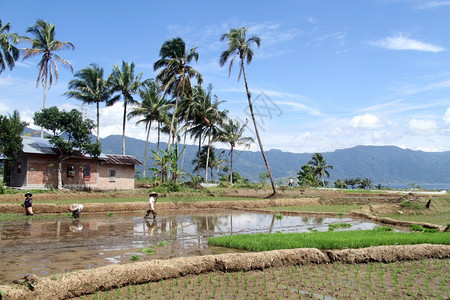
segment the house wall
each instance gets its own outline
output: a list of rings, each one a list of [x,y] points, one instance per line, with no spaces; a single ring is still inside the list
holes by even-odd
[[[63,161],[62,168],[62,182],[64,187],[70,189],[89,189],[112,190],[134,189],[134,165],[122,165],[108,164],[90,159],[71,158]],[[17,167],[13,168],[11,179],[7,184],[13,187],[18,187],[30,189],[56,188],[58,181],[58,158],[52,155],[45,155],[30,154],[23,155],[16,161],[22,165],[21,174],[17,174]],[[114,179],[109,176],[110,170],[115,170],[116,174]],[[90,176],[85,176],[84,171],[87,166],[90,170]],[[67,166],[71,166],[70,170]]]
[[[116,165],[110,164],[100,163],[98,168],[99,174],[98,187],[102,189],[111,190],[117,189],[118,190],[130,189],[134,189],[134,165]],[[116,175],[115,178],[110,178],[109,174],[111,170],[115,170]]]

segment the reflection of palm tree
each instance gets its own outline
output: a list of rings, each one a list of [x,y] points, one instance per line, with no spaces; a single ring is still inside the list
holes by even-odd
[[[276,216],[277,215],[273,214],[269,230],[270,234],[271,233],[273,228]]]

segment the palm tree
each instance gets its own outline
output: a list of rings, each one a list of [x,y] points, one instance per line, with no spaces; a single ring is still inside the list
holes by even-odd
[[[313,171],[312,169],[313,174],[315,177],[319,177],[322,183],[322,186],[325,187],[324,177],[326,176],[329,177],[330,175],[327,169],[333,169],[333,165],[328,165],[326,164],[326,160],[321,153],[315,153],[312,157],[312,159],[307,163],[312,166]]]
[[[145,128],[147,133],[146,137],[146,141],[144,155],[144,161],[143,178],[147,177],[146,176],[146,164],[148,144],[152,122],[157,121],[158,122],[162,115],[166,112],[168,108],[168,104],[164,97],[161,96],[159,89],[156,83],[153,79],[149,79],[144,82],[139,93],[142,100],[137,107],[133,108],[131,112],[128,115],[128,119],[138,116],[142,116],[142,119],[138,120],[135,124],[145,123]]]
[[[36,86],[38,86],[40,82],[43,87],[44,91],[43,108],[45,108],[46,102],[46,96],[47,90],[52,86],[54,77],[56,83],[59,77],[58,63],[70,69],[73,74],[73,69],[71,63],[58,55],[55,52],[65,49],[70,49],[74,50],[74,45],[70,42],[67,41],[63,42],[55,39],[55,25],[52,24],[40,19],[38,19],[35,24],[27,29],[27,33],[31,33],[32,37],[23,37],[24,40],[29,42],[32,44],[31,48],[24,49],[23,60],[36,56],[41,56],[41,59],[38,65],[38,76],[36,82]],[[43,129],[41,126],[41,139],[43,136]]]
[[[159,54],[161,58],[154,63],[154,71],[160,70],[156,77],[157,81],[161,83],[162,88],[166,94],[172,94],[175,99],[174,112],[177,112],[178,102],[184,95],[186,90],[190,96],[192,89],[190,80],[193,78],[197,78],[197,83],[201,84],[203,81],[201,74],[191,66],[188,64],[193,60],[198,61],[198,52],[195,51],[197,47],[191,48],[188,53],[185,43],[181,38],[178,37],[167,41],[162,45]],[[172,116],[168,142],[168,150],[172,138],[175,113]]]
[[[8,67],[11,71],[15,65],[15,61],[19,58],[20,51],[12,44],[16,44],[18,42],[19,38],[16,33],[8,33],[11,27],[9,22],[2,26],[2,22],[0,19],[0,74]]]
[[[238,57],[240,60],[240,69],[238,79],[239,82],[242,73],[244,80],[245,86],[250,112],[255,130],[256,135],[263,159],[268,170],[273,192],[272,196],[276,194],[275,186],[269,164],[265,154],[255,118],[251,99],[251,95],[248,86],[245,70],[244,60],[248,64],[251,62],[254,54],[251,48],[251,44],[255,44],[259,47],[261,41],[259,37],[255,35],[248,38],[246,38],[246,34],[247,28],[243,27],[241,28],[236,28],[232,29],[227,33],[221,36],[221,41],[227,39],[228,49],[222,52],[219,62],[222,67],[224,65],[230,57],[231,58],[229,66],[229,77],[230,75],[234,60]]]
[[[76,72],[74,77],[78,78],[69,81],[68,87],[69,91],[63,94],[70,98],[74,98],[80,100],[84,103],[90,104],[94,103],[96,104],[97,126],[97,143],[99,143],[100,129],[100,102],[117,101],[120,96],[118,95],[112,97],[113,91],[104,78],[104,69],[96,64],[92,63],[89,67],[81,69],[80,71]]]
[[[133,94],[137,93],[142,83],[141,82],[142,72],[135,76],[135,64],[133,63],[129,64],[123,60],[121,69],[118,65],[114,65],[113,70],[111,74],[108,79],[108,83],[111,85],[114,92],[118,92],[122,95],[124,102],[123,125],[123,130],[122,145],[123,155],[126,155],[125,148],[125,133],[127,110],[127,104],[135,104],[137,101],[133,99]],[[107,102],[107,106],[111,106],[118,101],[119,98],[115,98]]]
[[[219,130],[219,126],[223,121],[225,119],[228,112],[227,110],[220,111],[218,107],[222,100],[218,100],[217,96],[215,96],[215,101],[211,102],[211,85],[208,86],[208,91],[206,91],[199,86],[195,87],[193,107],[192,109],[193,119],[193,125],[189,130],[192,136],[199,140],[199,154],[200,152],[202,138],[204,139],[208,138],[208,148],[218,135]],[[205,182],[207,182],[207,174],[208,166],[206,167]],[[209,161],[208,150],[206,163],[208,165]]]
[[[255,140],[251,137],[243,137],[246,125],[248,124],[248,119],[246,123],[241,126],[240,122],[238,120],[234,121],[232,119],[228,119],[228,121],[223,124],[217,140],[225,143],[229,143],[231,148],[230,153],[230,183],[233,183],[232,179],[233,165],[233,152],[234,148],[238,145],[242,145],[249,149],[251,143]]]
[[[205,134],[208,138],[208,147],[206,165],[206,169],[208,168],[211,143],[216,140],[220,132],[219,127],[223,123],[225,119],[227,119],[228,110],[224,110],[220,111],[218,107],[220,103],[225,102],[222,100],[219,101],[217,96],[215,96],[215,101],[207,111],[207,119],[208,121],[204,131]],[[207,171],[205,177],[205,181],[207,184]]]

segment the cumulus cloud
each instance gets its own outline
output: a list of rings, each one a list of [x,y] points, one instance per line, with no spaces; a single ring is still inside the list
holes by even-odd
[[[447,108],[446,112],[443,117],[444,125],[444,130],[446,131],[450,131],[450,107],[448,108]]]
[[[412,119],[409,123],[409,128],[413,134],[420,135],[428,135],[432,134],[436,131],[437,127],[437,123],[435,121],[429,120],[431,121],[423,120]]]
[[[425,43],[421,41],[407,37],[403,36],[400,32],[397,36],[389,37],[376,41],[370,42],[370,44],[376,46],[391,50],[412,50],[430,52],[439,52],[444,51],[444,48],[436,45]]]
[[[351,125],[354,129],[355,128],[374,129],[382,126],[382,123],[379,118],[371,114],[367,113],[365,114],[356,116],[351,119]]]

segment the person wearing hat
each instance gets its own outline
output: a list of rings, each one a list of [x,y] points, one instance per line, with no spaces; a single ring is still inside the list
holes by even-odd
[[[32,203],[32,194],[29,192],[28,191],[25,195],[26,198],[23,205],[24,206],[26,215],[30,215],[33,216]]]
[[[84,207],[82,204],[71,204],[69,208],[69,209],[72,213],[72,216],[75,218],[79,218],[80,216],[80,214]]]
[[[145,217],[146,218],[148,217],[151,212],[154,220],[156,218],[156,214],[154,206],[157,200],[158,194],[154,192],[152,192],[148,195],[150,196],[149,201],[149,206],[146,214]]]

